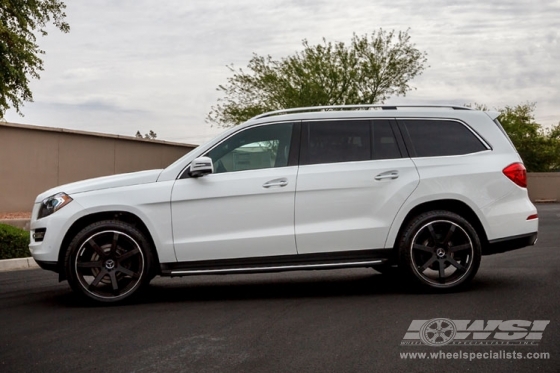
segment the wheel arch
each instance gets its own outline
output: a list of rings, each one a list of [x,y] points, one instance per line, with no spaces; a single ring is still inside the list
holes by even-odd
[[[488,240],[486,231],[479,217],[473,209],[469,205],[462,201],[455,199],[441,199],[439,200],[434,200],[421,203],[411,209],[400,223],[398,231],[388,238],[386,243],[386,247],[390,247],[396,250],[396,242],[409,222],[415,217],[422,213],[437,210],[443,210],[455,213],[466,219],[473,227],[479,236],[480,241],[483,248],[488,245]]]
[[[145,236],[151,246],[154,262],[152,271],[159,272],[159,258],[154,239],[148,228],[141,218],[131,212],[123,211],[105,211],[89,214],[81,217],[74,222],[66,232],[61,244],[58,256],[59,282],[67,279],[64,267],[64,262],[69,245],[72,240],[76,235],[78,233],[87,226],[98,221],[109,220],[115,220],[128,223],[139,229]]]

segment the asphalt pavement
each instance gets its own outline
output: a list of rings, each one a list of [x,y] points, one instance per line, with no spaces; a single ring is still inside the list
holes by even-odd
[[[340,372],[560,372],[560,204],[538,205],[540,224],[539,240],[536,246],[498,255],[483,257],[481,269],[469,288],[461,292],[445,294],[414,293],[396,279],[368,269],[318,271],[271,274],[156,278],[142,297],[133,303],[119,306],[93,306],[83,302],[71,292],[66,282],[58,283],[56,274],[38,269],[0,273],[0,372]],[[489,345],[402,346],[401,342],[413,320],[429,320],[435,318],[459,320],[550,320],[538,345],[509,346]],[[466,358],[405,359],[401,354],[411,352],[439,352],[444,355],[450,352]],[[550,358],[522,359],[512,353],[548,353]],[[494,358],[473,358],[478,353],[495,352]],[[501,358],[507,353],[517,357]]]

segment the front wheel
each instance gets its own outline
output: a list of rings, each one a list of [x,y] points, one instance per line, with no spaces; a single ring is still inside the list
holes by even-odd
[[[419,215],[408,223],[399,240],[399,267],[403,269],[406,274],[418,283],[431,288],[440,289],[450,289],[459,287],[469,282],[475,275],[478,270],[481,259],[481,244],[477,232],[467,220],[457,214],[447,211],[431,211]]]
[[[150,281],[150,269],[153,263],[151,247],[144,234],[135,227],[127,223],[120,221],[108,220],[91,224],[78,233],[71,242],[66,255],[65,268],[70,286],[75,291],[91,299],[102,302],[116,302],[121,301],[131,296]]]

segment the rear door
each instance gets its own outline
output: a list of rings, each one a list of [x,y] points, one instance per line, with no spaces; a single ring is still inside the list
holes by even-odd
[[[300,161],[296,191],[295,206],[295,231],[298,254],[374,249],[383,248],[393,219],[399,209],[418,184],[419,178],[415,165],[406,154],[399,134],[394,121],[385,119],[377,120],[322,120],[303,122],[302,131]]]

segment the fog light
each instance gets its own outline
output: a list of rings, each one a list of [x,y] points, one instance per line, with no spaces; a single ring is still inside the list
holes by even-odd
[[[39,228],[41,229],[36,229],[33,234],[33,239],[37,242],[42,242],[46,233],[46,228]]]

